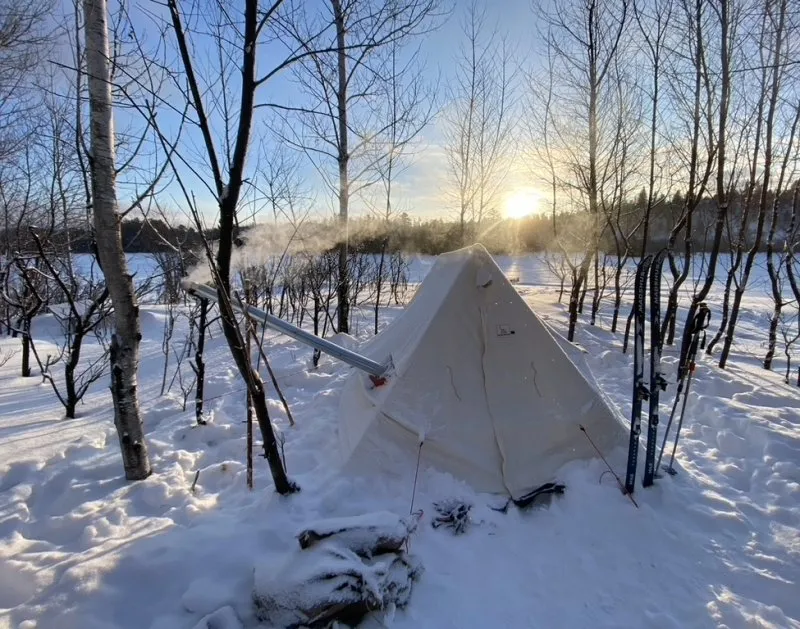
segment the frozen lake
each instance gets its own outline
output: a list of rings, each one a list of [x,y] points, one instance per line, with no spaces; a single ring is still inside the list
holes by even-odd
[[[558,257],[554,255],[547,256],[541,253],[530,253],[526,254],[495,256],[496,262],[508,277],[522,285],[558,288],[560,280],[550,267],[558,262]],[[748,293],[755,297],[771,297],[770,283],[767,271],[765,254],[759,254],[755,262],[748,286]],[[160,273],[156,260],[149,254],[128,254],[129,267],[134,274],[138,283],[146,279],[157,279]],[[408,281],[412,284],[422,282],[437,258],[435,256],[408,254]],[[704,276],[706,266],[705,259],[699,255],[694,257],[694,262],[689,277],[684,285],[683,292],[691,292],[695,289],[691,278]],[[727,270],[730,265],[730,255],[722,254],[719,259],[714,288],[715,292],[723,288]],[[86,273],[91,267],[92,255],[76,255],[80,268]],[[622,281],[625,286],[629,284],[636,266],[636,260],[629,260],[626,265],[626,278]],[[613,258],[608,258],[609,276],[606,292],[608,296],[613,289]],[[665,262],[664,273],[664,288],[668,286],[671,275]],[[791,298],[789,285],[782,288],[787,298]],[[590,289],[593,285],[593,267],[590,271]]]

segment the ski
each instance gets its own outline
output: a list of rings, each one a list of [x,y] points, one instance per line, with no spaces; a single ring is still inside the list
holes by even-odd
[[[648,419],[645,463],[642,484],[644,488],[653,485],[655,473],[655,458],[657,447],[657,435],[659,419],[659,408],[660,392],[666,390],[667,382],[661,371],[661,357],[662,351],[660,301],[660,293],[663,264],[668,250],[664,249],[657,253],[653,259],[650,270],[650,362]]]
[[[648,273],[653,257],[649,255],[642,260],[637,268],[634,289],[634,338],[633,385],[631,423],[627,468],[625,480],[625,492],[630,494],[634,491],[636,471],[638,460],[639,437],[641,430],[641,422],[642,402],[648,397],[649,391],[644,385],[643,363],[644,359],[644,334],[647,284]]]

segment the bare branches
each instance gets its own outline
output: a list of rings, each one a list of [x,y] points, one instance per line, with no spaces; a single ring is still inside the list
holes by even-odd
[[[54,3],[50,0],[33,0],[21,3],[14,0],[0,0],[0,130],[0,162],[5,160],[22,147],[24,140],[33,130],[29,120],[36,103],[32,90],[38,64],[45,58],[53,38],[52,29],[48,22]]]
[[[17,350],[0,347],[0,367],[4,366],[19,352],[15,351]]]
[[[444,111],[445,145],[449,171],[454,182],[462,246],[472,240],[490,214],[497,214],[498,193],[507,176],[513,148],[511,109],[513,102],[514,75],[509,44],[494,31],[486,32],[486,17],[474,1],[462,27],[464,42],[457,63],[456,73],[448,89],[449,102]]]
[[[398,98],[397,81],[400,77],[396,61],[399,46],[426,29],[438,12],[438,0],[372,0],[361,2],[330,0],[325,11],[310,15],[299,5],[291,7],[278,22],[284,41],[291,50],[286,66],[299,62],[293,69],[296,84],[302,90],[307,102],[299,107],[288,104],[278,109],[289,135],[287,141],[306,154],[337,198],[337,212],[343,240],[339,245],[338,299],[338,331],[349,332],[349,284],[346,234],[352,196],[378,181],[387,152],[382,149],[389,135],[389,154],[395,153],[419,132],[413,129],[420,124],[412,119],[419,108],[416,96],[404,104]],[[391,81],[395,81],[393,110],[387,120],[380,106]],[[293,126],[289,115],[295,116],[301,127]]]
[[[68,273],[65,280],[60,269],[56,268],[51,252],[47,251],[36,231],[30,230],[39,255],[50,275],[50,279],[60,290],[60,296],[66,300],[66,309],[51,307],[51,311],[62,326],[63,337],[57,356],[48,355],[43,363],[33,341],[31,345],[42,376],[51,386],[56,396],[64,407],[67,418],[75,418],[77,406],[85,396],[90,386],[108,372],[108,348],[104,341],[102,327],[111,311],[108,301],[109,292],[104,283],[100,285]],[[93,333],[103,350],[79,370],[84,339]],[[64,363],[64,388],[63,392],[50,372],[50,366],[60,362]],[[72,253],[67,249],[66,257]]]

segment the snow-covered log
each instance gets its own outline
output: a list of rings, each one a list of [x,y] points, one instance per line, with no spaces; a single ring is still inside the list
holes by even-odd
[[[399,551],[405,544],[409,536],[417,527],[418,517],[412,516],[403,518],[391,512],[383,511],[351,517],[333,518],[317,522],[301,531],[297,536],[301,548],[307,549],[324,540],[333,542],[361,556],[368,557],[385,553]]]
[[[229,606],[225,606],[208,615],[204,616],[194,627],[194,629],[243,629],[242,623],[233,608]]]
[[[289,555],[281,566],[276,568],[273,564],[257,566],[255,570],[254,600],[256,615],[259,619],[274,626],[289,629],[304,627],[315,629],[328,627],[335,621],[354,626],[369,612],[404,607],[408,602],[413,582],[421,573],[421,565],[405,554],[386,554],[371,560],[364,560],[351,550],[327,544],[322,544],[310,550],[299,550]]]

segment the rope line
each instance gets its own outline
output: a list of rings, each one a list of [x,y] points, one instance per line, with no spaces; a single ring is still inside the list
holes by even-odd
[[[424,441],[420,441],[417,459],[416,468],[413,485],[411,502],[409,514],[413,514],[414,505],[417,486],[421,455],[421,451]]]

